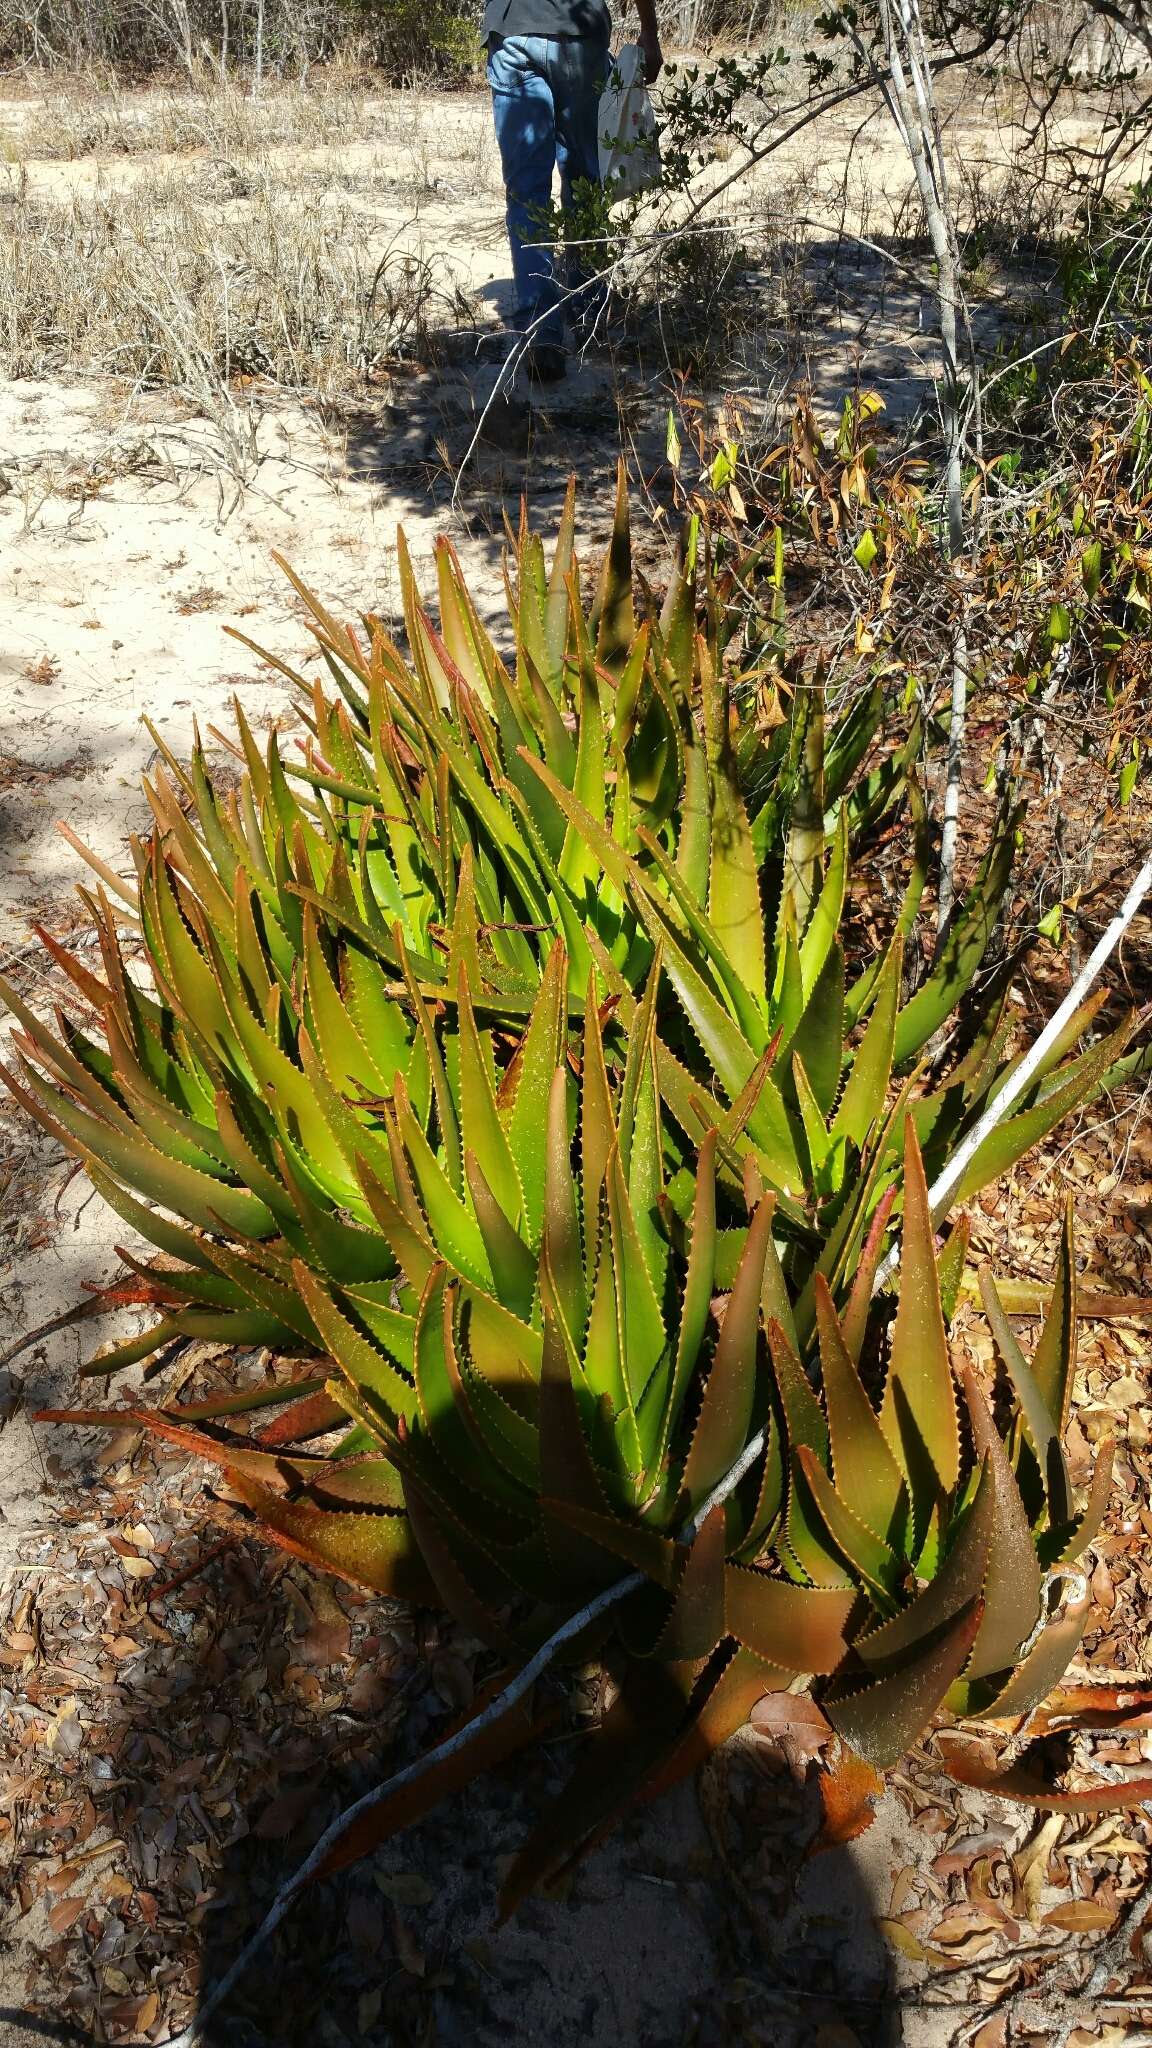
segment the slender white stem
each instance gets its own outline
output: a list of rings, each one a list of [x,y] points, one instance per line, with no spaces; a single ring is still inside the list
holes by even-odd
[[[932,1213],[940,1214],[980,1148],[1028,1088],[1044,1058],[1086,996],[1106,962],[1119,943],[1152,888],[1152,858],[1150,854],[1131,885],[1117,913],[1101,937],[1068,992],[1008,1081],[956,1150],[928,1192]],[[894,1245],[877,1271],[876,1286],[880,1286],[899,1265],[899,1248]]]

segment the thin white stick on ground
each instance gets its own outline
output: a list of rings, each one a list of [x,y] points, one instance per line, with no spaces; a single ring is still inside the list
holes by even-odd
[[[208,1993],[194,2023],[167,2043],[165,2048],[201,2048],[203,2029],[246,1972],[254,1958],[283,1921],[299,1895],[357,1819],[467,1746],[476,1734],[501,1718],[524,1697],[553,1661],[559,1648],[646,1581],[635,1571],[602,1592],[562,1624],[517,1675],[477,1718],[345,1809],[331,1824],[305,1861],[281,1889],[263,1921],[217,1986]],[[930,1208],[937,1210],[957,1185],[976,1152],[1028,1086],[1044,1056],[1086,994],[1152,889],[1152,860],[1149,856],[1074,984],[1001,1093],[965,1139],[929,1191]],[[710,1512],[727,1499],[764,1448],[763,1430],[750,1440],[739,1458],[681,1532],[681,1540],[690,1542]],[[874,1293],[899,1265],[899,1251],[895,1245],[876,1273]]]

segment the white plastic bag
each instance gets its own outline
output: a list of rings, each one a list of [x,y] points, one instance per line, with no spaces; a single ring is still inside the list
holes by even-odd
[[[634,195],[649,189],[659,177],[661,158],[654,110],[644,83],[644,56],[639,44],[624,44],[615,59],[599,108],[599,153],[601,180],[610,198]]]

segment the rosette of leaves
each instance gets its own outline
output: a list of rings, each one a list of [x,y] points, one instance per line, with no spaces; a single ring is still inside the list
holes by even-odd
[[[324,1279],[298,1258],[292,1276],[335,1371],[323,1385],[273,1390],[284,1412],[256,1439],[230,1435],[211,1411],[95,1411],[72,1419],[120,1423],[126,1414],[213,1459],[274,1540],[308,1561],[383,1591],[437,1601],[513,1666],[627,1575],[621,1597],[574,1633],[574,1655],[601,1658],[620,1693],[567,1792],[543,1820],[509,1880],[509,1901],[578,1852],[632,1798],[666,1782],[730,1733],[760,1694],[808,1682],[847,1741],[879,1763],[895,1760],[945,1706],[966,1714],[1020,1712],[1054,1684],[1076,1648],[1085,1602],[1058,1603],[1054,1583],[1091,1539],[1107,1501],[1109,1458],[1101,1456],[1085,1506],[1077,1509],[1060,1445],[1074,1372],[1076,1308],[1070,1233],[1034,1361],[1026,1364],[989,1281],[987,1300],[1012,1397],[1004,1436],[971,1372],[952,1373],[945,1320],[959,1285],[963,1235],[937,1255],[914,1123],[905,1128],[905,1203],[898,1305],[871,1301],[882,1232],[874,1230],[841,1315],[822,1274],[815,1280],[817,1345],[803,1344],[776,1240],[776,1195],[749,1187],[738,1204],[717,1172],[728,1141],[713,1127],[699,1149],[687,1227],[667,1201],[653,975],[618,1075],[609,1070],[598,1003],[587,1002],[579,1047],[568,1045],[564,954],[555,950],[517,1058],[499,1082],[464,986],[457,1057],[443,1076],[460,1141],[451,1158],[437,1156],[401,1087],[385,1111],[388,1180],[361,1163],[362,1188],[398,1274],[392,1285]],[[740,1229],[742,1249],[725,1298],[716,1292],[724,1224]],[[308,1455],[307,1440],[340,1422],[345,1432],[334,1455]],[[373,1841],[414,1811],[410,1794],[374,1822]],[[417,1795],[427,1805],[459,1778],[460,1758]],[[513,1719],[498,1741],[524,1740],[533,1723]],[[482,1730],[473,1767],[494,1753]]]
[[[0,991],[22,1025],[15,1093],[89,1168],[100,1191],[164,1256],[140,1280],[166,1312],[151,1332],[99,1362],[104,1370],[187,1335],[316,1351],[321,1337],[292,1277],[295,1259],[323,1277],[385,1283],[395,1269],[365,1193],[359,1162],[389,1185],[386,1109],[399,1088],[441,1156],[452,1160],[459,1141],[442,1073],[458,1056],[460,987],[484,1022],[497,1072],[512,1059],[558,933],[567,947],[566,1015],[578,1021],[589,984],[609,1006],[605,1058],[617,1072],[653,972],[669,1201],[688,1218],[695,1151],[713,1120],[724,1138],[717,1169],[731,1197],[751,1184],[772,1188],[801,1330],[811,1332],[817,1268],[842,1301],[870,1224],[901,1178],[900,1117],[911,1106],[932,1175],[1004,1081],[1011,966],[994,979],[969,1040],[925,1090],[915,1065],[973,985],[1011,870],[1014,819],[1006,817],[929,973],[909,997],[900,962],[928,871],[922,831],[892,944],[852,980],[843,939],[851,835],[909,781],[908,743],[863,772],[883,703],[873,691],[826,734],[820,687],[793,676],[790,717],[766,735],[732,715],[732,581],[690,537],[662,615],[637,622],[624,488],[595,600],[582,597],[570,495],[550,570],[537,537],[521,532],[508,597],[517,659],[510,670],[481,624],[449,548],[440,552],[440,629],[432,625],[401,550],[409,660],[370,619],[360,637],[308,602],[340,698],[311,693],[309,745],[291,774],[273,733],[263,759],[238,711],[243,772],[234,791],[215,785],[198,743],[187,771],[170,754],[148,787],[156,829],[135,847],[135,888],[102,871],[104,888],[87,898],[101,942],[104,977],[45,939],[99,1025],[99,1035],[63,1017],[55,1034],[9,989]],[[969,1170],[962,1195],[1001,1173],[1062,1116],[1122,1075],[1126,1026],[1077,1054],[1089,1005]],[[148,981],[134,979],[118,932],[124,913],[140,924]],[[730,1279],[743,1237],[726,1233],[720,1279]]]

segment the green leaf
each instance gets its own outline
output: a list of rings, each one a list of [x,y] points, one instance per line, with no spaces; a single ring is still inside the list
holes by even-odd
[[[874,1604],[883,1612],[892,1610],[903,1573],[901,1562],[886,1542],[876,1534],[844,1498],[809,1448],[800,1446],[795,1453],[797,1486],[805,1505],[805,1518],[810,1527],[815,1516],[830,1547],[838,1554],[854,1578],[866,1586]]]
[[[894,1060],[896,1019],[900,996],[902,943],[898,935],[889,950],[881,976],[872,1013],[854,1059],[832,1127],[833,1137],[845,1136],[861,1149],[884,1109]]]
[[[523,1194],[514,1158],[498,1113],[492,1067],[478,1032],[467,981],[461,969],[458,989],[459,1073],[460,1118],[464,1145],[473,1153],[489,1188],[513,1227],[519,1223],[523,1208]]]
[[[1057,1439],[1062,1440],[1069,1422],[1077,1357],[1078,1296],[1075,1257],[1073,1197],[1067,1196],[1055,1280],[1042,1330],[1031,1362],[1032,1375]]]
[[[719,942],[732,961],[739,978],[762,1012],[766,1006],[766,977],[764,921],[758,865],[732,751],[727,688],[721,678],[712,675],[706,651],[701,656],[711,791],[711,856],[707,912]]]
[[[892,1336],[890,1363],[881,1410],[881,1421],[887,1440],[911,1482],[917,1530],[922,1534],[932,1502],[917,1498],[917,1484],[926,1458],[940,1490],[949,1495],[957,1485],[960,1468],[960,1440],[956,1402],[941,1302],[926,1178],[911,1117],[905,1123],[904,1182],[904,1215],[897,1314]]]
[[[1040,1615],[1041,1571],[1023,1501],[984,1396],[970,1368],[962,1376],[975,1453],[986,1462],[993,1485],[994,1510],[987,1577],[983,1591],[984,1608],[968,1672],[974,1679],[1009,1667]]]
[[[411,1421],[416,1411],[416,1396],[411,1382],[399,1373],[393,1363],[342,1314],[328,1288],[299,1260],[293,1268],[296,1285],[331,1357],[353,1387],[373,1397],[387,1430],[393,1429],[399,1420]]]
[[[856,1654],[879,1676],[896,1676],[940,1637],[941,1631],[980,1598],[986,1581],[995,1532],[995,1482],[987,1459],[980,1466],[974,1496],[951,1548],[935,1577],[895,1614],[855,1640]]]
[[[1008,1321],[989,1268],[980,1270],[980,1288],[996,1347],[1012,1386],[1022,1422],[1034,1454],[1052,1527],[1058,1527],[1071,1520],[1072,1508],[1068,1476],[1058,1432],[1049,1409]]]
[[[685,1466],[683,1484],[690,1503],[697,1506],[735,1463],[750,1437],[755,1396],[760,1297],[767,1246],[771,1233],[774,1206],[767,1198],[762,1200],[752,1220],[705,1385],[699,1414]]]
[[[837,1490],[887,1546],[901,1551],[907,1539],[908,1500],[903,1478],[846,1345],[824,1275],[817,1274],[815,1294],[824,1400],[828,1421],[833,1473]]]
[[[548,1105],[546,1130],[547,1158],[544,1230],[544,1248],[561,1313],[574,1345],[581,1345],[588,1308],[575,1177],[572,1170],[568,1120],[568,1082],[562,1066],[553,1075]]]
[[[1002,814],[992,843],[969,892],[933,962],[931,973],[897,1016],[893,1061],[898,1068],[918,1052],[953,1012],[972,981],[987,948],[1012,871],[1015,836],[1023,812],[1016,810]]]

